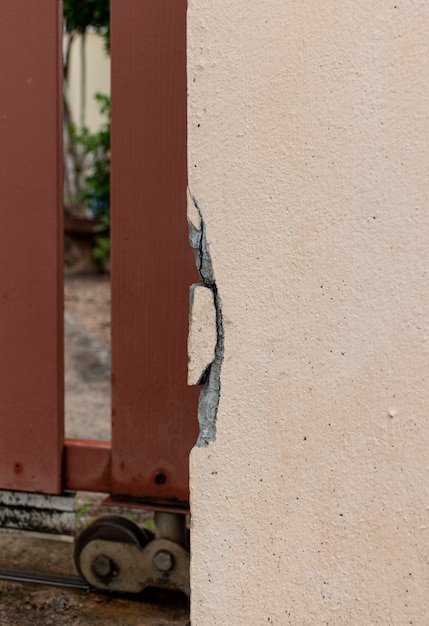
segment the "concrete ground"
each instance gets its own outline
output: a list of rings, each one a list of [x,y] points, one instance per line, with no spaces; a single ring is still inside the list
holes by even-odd
[[[66,277],[64,297],[65,305],[64,327],[65,333],[65,428],[67,437],[110,440],[110,409],[111,405],[110,382],[110,283],[107,276],[99,275],[90,275],[82,277]]]
[[[67,277],[65,283],[65,394],[66,436],[110,440],[110,286],[108,278],[101,276]],[[189,624],[188,600],[184,595],[165,592],[147,592],[138,598],[114,598],[105,595],[31,584],[0,581],[0,626],[69,626],[110,626],[185,626]],[[23,569],[68,575],[76,573],[73,561],[73,537],[57,536],[2,529],[0,533],[0,567]],[[153,524],[150,513],[137,510],[108,510],[102,505],[103,495],[78,493],[75,502],[75,522],[77,531],[95,518],[109,513],[124,514],[138,523],[149,527]]]

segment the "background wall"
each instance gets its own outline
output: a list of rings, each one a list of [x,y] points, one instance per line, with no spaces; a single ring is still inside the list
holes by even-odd
[[[285,624],[426,624],[429,613],[429,452],[429,219],[428,202],[429,4],[424,0],[360,0],[356,2],[275,0],[257,3],[246,0],[189,0],[189,185],[202,211],[222,310],[225,339],[216,440],[207,447],[194,449],[191,456],[192,517],[192,626]]]
[[[85,42],[86,51],[85,110],[85,124],[92,132],[96,132],[101,124],[106,119],[100,117],[99,106],[95,99],[95,93],[100,93],[110,95],[110,57],[105,50],[105,43],[103,37],[95,33],[86,33]],[[79,126],[82,116],[82,95],[81,36],[79,35],[73,40],[71,51],[69,86],[69,98],[72,116],[75,123]]]

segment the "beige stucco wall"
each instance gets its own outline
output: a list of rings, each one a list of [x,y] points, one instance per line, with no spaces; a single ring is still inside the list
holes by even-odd
[[[222,310],[225,338],[216,441],[191,453],[192,531],[192,626],[320,625],[429,624],[429,138],[429,3],[425,0],[359,0],[355,2],[316,0],[211,0],[189,0],[189,184],[203,215]]]

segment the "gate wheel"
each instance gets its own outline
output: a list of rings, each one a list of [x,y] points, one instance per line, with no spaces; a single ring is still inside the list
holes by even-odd
[[[99,540],[132,544],[140,548],[144,547],[147,543],[153,539],[153,534],[149,531],[140,527],[129,519],[119,516],[112,515],[102,517],[96,520],[80,533],[75,542],[74,559],[76,568],[82,578],[91,584],[91,578],[93,581],[94,575],[102,583],[106,583],[110,580],[118,575],[119,571],[118,565],[110,558],[105,555],[100,555],[95,561],[91,563],[91,572],[86,572],[86,566],[82,563],[81,556],[84,549],[91,541]]]

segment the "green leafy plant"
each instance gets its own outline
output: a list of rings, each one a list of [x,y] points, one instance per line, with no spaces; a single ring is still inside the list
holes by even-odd
[[[63,12],[66,31],[71,32],[85,33],[89,27],[91,27],[105,36],[107,50],[110,44],[110,4],[109,0],[63,0]]]
[[[84,177],[84,183],[80,191],[79,198],[80,203],[86,206],[92,216],[98,219],[98,223],[94,228],[95,238],[92,253],[94,259],[102,270],[107,270],[110,254],[110,111],[110,97],[97,93],[96,98],[100,106],[100,112],[106,119],[97,132],[91,133],[87,127],[78,129],[71,123],[69,133],[81,160],[78,166],[86,173]]]
[[[91,132],[85,123],[86,101],[86,36],[88,32],[96,32],[104,37],[106,53],[110,53],[110,0],[63,0],[64,31],[64,159],[65,163],[64,174],[64,205],[66,215],[83,218],[88,217],[96,218],[98,222],[94,229],[94,238],[93,257],[101,269],[105,270],[108,266],[110,254],[110,97],[99,93],[95,96],[100,109],[102,124],[96,132]],[[69,98],[69,75],[72,44],[77,36],[80,42],[80,64],[81,86],[80,117],[79,124],[73,119]]]
[[[66,215],[78,217],[88,217],[88,207],[93,215],[104,216],[108,213],[110,174],[110,100],[108,96],[96,94],[102,114],[106,116],[107,120],[97,133],[91,133],[86,127],[86,63],[86,36],[88,32],[97,32],[105,38],[106,53],[110,50],[110,0],[63,0],[64,34],[64,95],[63,99],[64,121],[64,159],[65,163],[64,174],[64,203]],[[78,36],[80,43],[80,118],[77,122],[73,117],[70,101],[70,87],[69,82],[72,44]]]
[[[109,218],[110,195],[110,98],[106,95],[97,93],[95,97],[100,106],[100,112],[106,119],[97,132],[93,133],[86,127],[78,129],[74,124],[70,124],[69,131],[70,136],[75,145],[80,156],[79,168],[85,172],[84,179],[84,184],[79,194],[79,200],[86,205],[93,216],[105,220]]]
[[[99,225],[94,227],[94,232],[98,232],[101,233],[95,236],[95,244],[92,250],[92,255],[97,264],[102,271],[106,271],[108,269],[110,257],[110,218],[105,218],[101,220]]]

